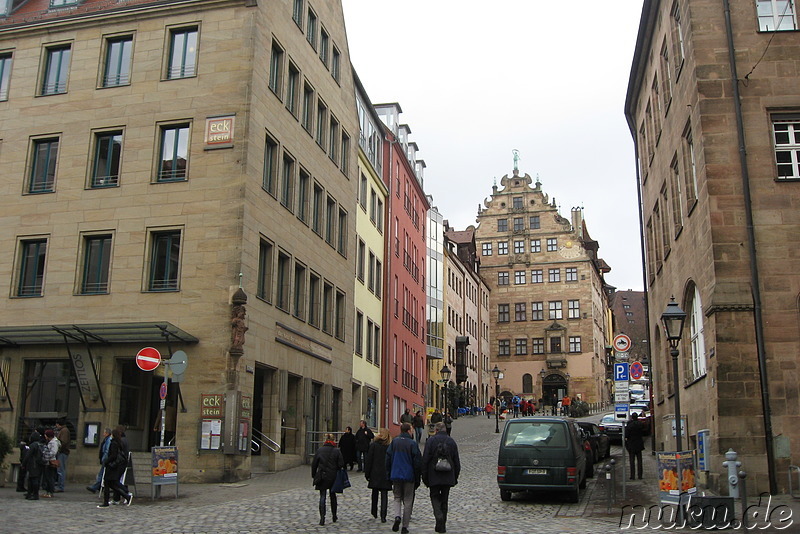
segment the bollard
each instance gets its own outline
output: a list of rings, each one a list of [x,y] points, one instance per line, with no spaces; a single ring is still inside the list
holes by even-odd
[[[606,513],[610,514],[612,509],[613,501],[614,484],[613,471],[611,464],[606,464],[602,469],[605,474],[606,486],[606,499],[607,509]]]
[[[746,480],[746,472],[743,470],[737,473],[738,478],[740,481],[741,488],[740,492],[741,496],[742,514],[742,526],[745,531],[749,530],[749,527],[747,525],[747,511],[748,507],[747,505]]]
[[[741,462],[736,461],[738,456],[736,452],[730,449],[725,454],[726,460],[722,464],[724,468],[725,466],[728,470],[729,496],[736,498],[740,496],[738,484],[739,484],[739,478],[737,474],[737,469],[741,466]]]

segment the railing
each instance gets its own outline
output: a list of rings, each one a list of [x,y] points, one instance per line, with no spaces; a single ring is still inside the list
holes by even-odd
[[[281,449],[280,444],[273,440],[268,436],[256,429],[252,427],[253,436],[251,440],[251,452],[260,452],[262,445],[274,453],[279,453]]]
[[[307,431],[307,445],[308,443],[307,454],[309,457],[313,457],[318,449],[324,442],[324,436],[327,434],[332,434],[338,444],[339,439],[344,432],[313,431]]]

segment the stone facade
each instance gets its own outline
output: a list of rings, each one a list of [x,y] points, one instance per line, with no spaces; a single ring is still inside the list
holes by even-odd
[[[783,20],[771,13],[774,2],[731,0],[729,29],[723,4],[711,0],[645,1],[644,5],[627,97],[626,114],[637,148],[643,224],[646,240],[649,319],[655,388],[657,447],[671,451],[676,445],[670,432],[676,382],[688,427],[682,448],[695,448],[698,430],[709,429],[708,471],[704,481],[715,491],[727,493],[724,453],[729,449],[737,451],[748,476],[748,489],[755,493],[785,490],[787,467],[798,462],[800,431],[794,423],[800,410],[798,382],[800,276],[795,269],[800,231],[800,170],[797,159],[800,130],[800,74],[797,59],[800,55],[800,35],[797,29],[797,3],[791,2]],[[658,321],[672,295],[688,316],[681,343],[678,377],[674,377],[669,348]]]

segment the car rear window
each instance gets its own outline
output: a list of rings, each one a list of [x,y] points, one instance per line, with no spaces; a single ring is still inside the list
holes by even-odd
[[[567,442],[566,427],[563,423],[553,422],[521,422],[517,423],[509,422],[505,440],[505,447],[524,446],[547,447],[552,448],[567,448]]]

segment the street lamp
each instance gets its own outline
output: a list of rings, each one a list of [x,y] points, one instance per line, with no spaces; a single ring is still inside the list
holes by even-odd
[[[444,400],[444,410],[446,414],[449,410],[448,407],[449,385],[449,380],[452,372],[445,364],[440,370],[440,374],[444,382],[445,393]]]
[[[496,364],[495,366],[491,371],[491,372],[494,377],[495,383],[495,403],[496,407],[495,411],[496,421],[496,427],[495,432],[499,434],[499,413],[498,415],[499,407],[499,384],[498,382],[501,371]]]
[[[680,388],[678,374],[678,361],[679,351],[678,347],[682,336],[682,332],[687,314],[678,306],[673,295],[667,306],[666,310],[662,313],[661,318],[665,333],[670,346],[670,352],[672,359],[673,372],[675,423],[676,427],[676,452],[681,451],[682,432],[681,425],[680,400]]]

